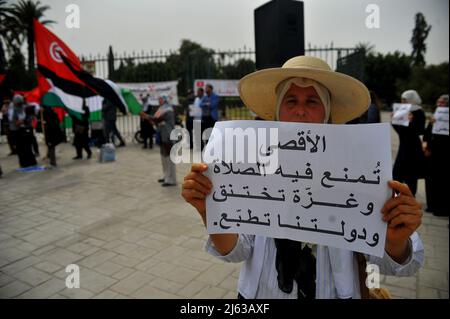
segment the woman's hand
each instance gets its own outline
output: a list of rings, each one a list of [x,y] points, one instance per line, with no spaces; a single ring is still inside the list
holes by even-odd
[[[386,250],[393,259],[400,263],[406,260],[410,252],[408,250],[408,239],[417,229],[421,224],[423,212],[422,211],[422,205],[415,199],[408,186],[397,181],[389,181],[388,183],[391,188],[399,194],[399,195],[388,200],[383,207],[381,211],[383,215],[383,220],[387,222],[388,224],[386,239]]]
[[[197,209],[203,220],[206,226],[206,209],[205,198],[210,192],[212,188],[212,184],[208,178],[201,173],[207,170],[208,166],[203,163],[194,163],[191,168],[191,171],[185,176],[184,181],[182,185],[182,195],[185,200]]]
[[[185,177],[182,186],[182,195],[185,200],[197,209],[202,218],[203,222],[206,228],[206,206],[205,199],[212,189],[212,183],[207,177],[202,174],[204,172],[209,168],[205,163],[194,163],[191,168],[191,170]],[[228,233],[224,234],[210,234],[210,237],[217,251],[222,255],[226,255],[233,250],[238,240],[238,235],[233,233]]]

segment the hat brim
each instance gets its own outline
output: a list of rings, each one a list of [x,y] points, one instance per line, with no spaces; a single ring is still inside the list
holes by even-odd
[[[246,106],[263,119],[268,120],[275,120],[276,104],[277,102],[276,89],[279,83],[286,79],[294,77],[305,77],[317,81],[328,89],[330,93],[331,122],[337,124],[343,124],[361,115],[368,109],[370,102],[370,96],[367,88],[364,84],[352,77],[338,72],[301,67],[295,68],[274,68],[266,69],[254,72],[242,78],[239,82],[238,89],[242,100]]]

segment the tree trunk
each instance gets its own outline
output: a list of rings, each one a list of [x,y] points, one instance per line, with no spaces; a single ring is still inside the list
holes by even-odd
[[[5,53],[4,49],[3,42],[0,38],[0,72],[3,72],[6,68],[6,60]]]

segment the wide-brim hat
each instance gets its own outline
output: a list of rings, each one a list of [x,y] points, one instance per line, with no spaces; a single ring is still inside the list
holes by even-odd
[[[281,68],[272,68],[260,70],[247,75],[240,80],[238,87],[241,99],[247,107],[260,117],[266,120],[275,120],[277,99],[277,86],[283,81],[290,78],[300,77],[312,79],[318,82],[328,89],[330,95],[331,119],[331,123],[340,124],[345,123],[353,119],[358,117],[368,109],[370,102],[370,95],[366,86],[355,78],[332,70],[326,62],[318,58],[307,56],[297,56],[286,61]]]

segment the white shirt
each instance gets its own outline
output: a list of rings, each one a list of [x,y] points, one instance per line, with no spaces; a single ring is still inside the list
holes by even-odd
[[[297,299],[297,285],[294,280],[294,290],[289,294],[284,293],[278,288],[277,273],[275,266],[276,249],[274,239],[261,236],[239,234],[237,244],[229,254],[222,256],[215,248],[209,237],[205,248],[208,253],[226,262],[244,262],[238,281],[238,291],[245,299]],[[366,255],[367,262],[380,266],[380,274],[399,276],[411,276],[422,266],[424,259],[424,247],[417,233],[410,236],[409,242],[411,255],[402,265],[397,263],[386,253],[382,258]],[[330,260],[330,249],[326,246],[317,245],[316,276],[316,299],[333,299],[338,298],[336,287],[336,277],[332,269],[332,264]],[[353,299],[361,299],[360,292],[359,279],[357,274],[353,283],[346,283],[353,286]],[[353,273],[358,274],[358,266],[356,258],[354,258],[353,267]]]

